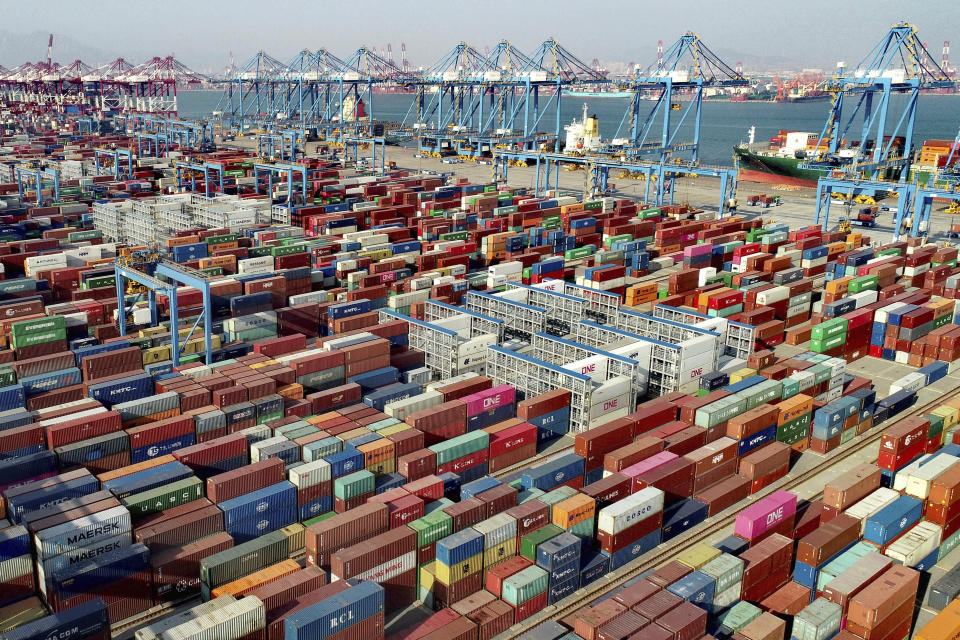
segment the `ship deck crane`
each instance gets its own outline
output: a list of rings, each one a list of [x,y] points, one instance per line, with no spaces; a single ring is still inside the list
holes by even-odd
[[[849,72],[839,65],[838,74],[825,86],[833,95],[830,111],[815,147],[814,156],[801,164],[801,168],[839,172],[848,178],[864,177],[875,180],[885,177],[905,182],[908,176],[919,94],[922,89],[952,88],[956,84],[931,57],[918,36],[915,25],[901,23],[892,27],[870,52]],[[891,97],[895,94],[905,94],[908,99],[898,118],[891,108]],[[859,141],[853,148],[843,149],[842,144],[851,135],[859,135]],[[895,143],[902,136],[903,143],[901,148]],[[887,123],[895,120],[895,124],[891,130]]]

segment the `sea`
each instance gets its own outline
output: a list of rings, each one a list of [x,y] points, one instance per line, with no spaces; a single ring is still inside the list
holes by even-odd
[[[756,126],[755,142],[767,141],[781,130],[805,131],[818,134],[822,131],[830,109],[829,100],[793,103],[708,101],[702,103],[700,162],[707,165],[733,166],[732,147],[738,143],[748,141],[750,126]],[[564,96],[561,101],[560,117],[561,127],[581,117],[584,103],[589,114],[598,116],[601,138],[608,139],[629,136],[630,123],[626,115],[630,100],[622,97],[588,97]],[[955,139],[960,123],[960,95],[921,95],[918,100],[914,133],[915,149],[928,139]],[[373,98],[372,111],[374,118],[380,120],[413,123],[413,94],[376,93]],[[189,119],[207,118],[217,107],[222,95],[220,91],[183,91],[178,94],[180,116]],[[683,119],[675,138],[677,142],[692,140],[694,113],[685,111],[690,102],[680,102],[681,110],[669,112],[673,124]],[[888,136],[898,120],[908,100],[903,94],[891,97],[887,132]],[[556,127],[556,105],[552,102],[544,106],[537,131],[550,131]],[[651,129],[650,141],[657,140],[662,131],[662,111]],[[854,121],[847,139],[859,139],[862,119]],[[641,103],[641,119],[647,119],[655,102]],[[548,101],[541,97],[541,105]]]

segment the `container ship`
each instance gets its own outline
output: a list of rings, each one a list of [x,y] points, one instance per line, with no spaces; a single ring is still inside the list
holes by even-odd
[[[734,146],[734,159],[741,179],[756,182],[793,185],[803,187],[816,187],[818,179],[829,174],[830,169],[808,169],[800,166],[816,153],[819,134],[815,133],[789,130],[781,130],[766,143],[754,143],[755,127],[751,127],[749,134],[749,142]],[[920,154],[922,158],[934,153],[931,149],[943,141],[926,141]],[[845,145],[838,155],[853,157],[854,153],[852,148],[858,144],[854,142],[850,145]],[[894,141],[894,147],[902,149],[904,142],[903,138],[898,137]],[[826,144],[821,142],[821,150],[826,151]],[[890,138],[885,138],[884,143],[888,142]],[[868,150],[873,147],[870,143]]]
[[[136,150],[136,137],[82,133],[78,122],[18,110],[0,119],[0,541],[0,635],[9,640],[46,638],[168,640],[387,640],[409,640],[745,638],[953,638],[960,612],[960,431],[960,350],[958,249],[917,238],[884,243],[859,232],[777,224],[678,205],[656,206],[625,197],[586,198],[479,179],[393,168],[376,172],[309,154],[296,164],[301,179],[265,180],[263,159],[242,148],[201,150],[171,143],[178,158],[131,156],[129,167],[106,166],[99,149]],[[597,122],[584,114],[570,141],[590,145]],[[211,162],[223,168],[214,181],[203,171]]]

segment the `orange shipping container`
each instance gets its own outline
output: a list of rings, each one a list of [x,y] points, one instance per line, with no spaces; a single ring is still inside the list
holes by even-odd
[[[596,507],[596,503],[594,499],[583,494],[578,494],[556,504],[553,508],[553,524],[554,524],[564,529],[568,529],[575,525],[588,520],[594,517]]]
[[[239,579],[216,588],[211,591],[211,595],[215,598],[225,595],[231,595],[238,598],[244,596],[265,585],[276,581],[301,569],[299,563],[294,560],[285,560]]]
[[[960,600],[953,600],[929,622],[917,631],[915,636],[915,640],[954,640],[960,636]]]

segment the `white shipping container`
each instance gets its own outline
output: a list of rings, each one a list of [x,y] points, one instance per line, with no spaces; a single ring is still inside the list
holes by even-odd
[[[243,274],[256,274],[269,273],[274,270],[274,260],[273,256],[261,256],[261,257],[241,259],[237,261],[237,265],[238,273]]]
[[[406,417],[413,413],[433,407],[443,403],[444,399],[444,395],[436,391],[427,391],[424,393],[391,402],[385,405],[384,409],[384,413],[389,416],[401,421],[405,421]]]
[[[26,276],[33,276],[37,270],[67,268],[67,256],[61,252],[54,254],[47,254],[36,256],[26,258],[24,263]]]
[[[236,640],[265,628],[266,622],[264,603],[254,596],[250,595],[235,602],[205,614],[164,632],[160,636],[160,640]]]
[[[654,487],[646,487],[600,510],[598,515],[597,524],[598,530],[611,534],[617,534],[642,520],[663,510],[665,492]]]
[[[865,528],[866,520],[871,516],[896,500],[900,495],[898,491],[883,487],[876,490],[844,511],[845,514],[861,520],[861,536]]]
[[[331,480],[331,468],[329,463],[322,459],[300,465],[289,470],[288,475],[290,481],[299,489],[305,489]]]
[[[908,567],[915,566],[939,547],[943,531],[942,527],[931,522],[921,521],[889,545],[883,554]]]
[[[902,390],[906,390],[916,392],[926,386],[926,377],[924,374],[913,372],[892,383],[891,384],[889,393],[892,394]]]
[[[276,444],[278,444],[288,441],[284,436],[275,436],[250,445],[250,456],[251,462],[257,462],[261,461],[260,453],[263,448]]]
[[[714,267],[709,267],[698,270],[698,286],[703,288],[706,284],[706,281],[711,278],[715,277],[717,273],[717,269]]]
[[[738,581],[733,585],[722,592],[715,595],[712,604],[718,609],[723,609],[731,606],[740,600],[742,587],[742,581]]]
[[[932,484],[937,478],[960,462],[960,458],[946,454],[938,454],[925,464],[916,469],[899,473],[896,476],[904,475],[904,486],[902,490],[906,494],[925,500],[929,495]]]
[[[472,528],[484,536],[484,548],[489,549],[508,541],[516,539],[518,529],[516,519],[504,513],[501,513],[475,524]]]
[[[601,383],[607,379],[607,366],[610,359],[603,355],[594,355],[574,362],[563,365],[562,368],[568,370],[584,375],[596,382]]]
[[[629,412],[630,408],[630,394],[626,393],[619,396],[608,398],[601,402],[595,402],[591,405],[588,417],[591,421],[601,418],[614,413],[619,414],[625,410]]]
[[[156,640],[163,632],[210,612],[227,606],[237,601],[233,595],[223,595],[185,611],[172,613],[149,625],[135,631],[134,638],[138,640]]]
[[[759,292],[757,295],[757,303],[760,305],[768,305],[788,299],[790,292],[789,288],[784,286],[778,286],[771,289]]]
[[[595,405],[617,397],[629,394],[631,382],[629,378],[625,376],[617,376],[607,380],[594,390],[591,395],[591,404]]]
[[[88,417],[107,412],[106,407],[99,407],[95,408],[73,413],[67,415],[54,418],[49,418],[38,423],[43,426],[48,426],[57,424],[80,418]]]
[[[288,299],[288,304],[291,306],[310,303],[322,303],[328,301],[328,293],[325,291],[313,291],[308,293],[292,295]]]

